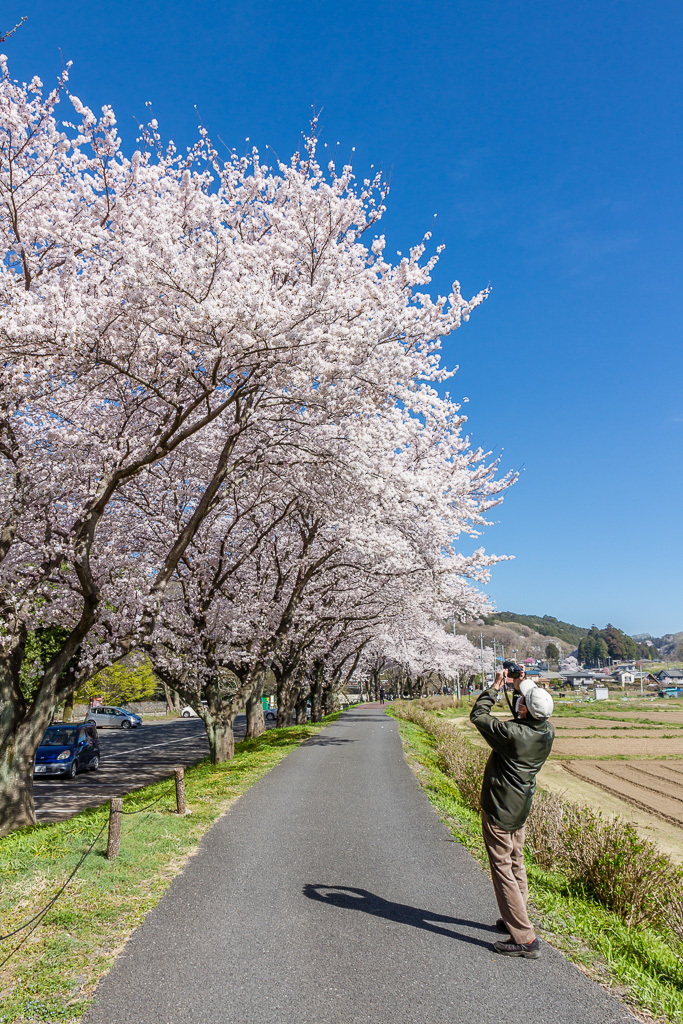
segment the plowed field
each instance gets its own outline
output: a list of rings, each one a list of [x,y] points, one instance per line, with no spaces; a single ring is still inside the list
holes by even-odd
[[[562,734],[558,729],[552,752],[554,757],[585,757],[646,756],[653,757],[673,755],[683,757],[683,733],[667,739],[654,729],[651,734],[633,730],[621,734],[610,731],[588,735],[584,733],[575,736]]]
[[[604,761],[575,760],[564,764],[564,769],[574,776],[617,796],[623,800],[683,829],[683,760],[653,760]]]

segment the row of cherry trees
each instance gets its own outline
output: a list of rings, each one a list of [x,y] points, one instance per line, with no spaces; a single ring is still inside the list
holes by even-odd
[[[246,701],[252,731],[259,731],[259,695],[267,672],[275,674],[281,725],[310,692],[315,716],[352,673],[369,672],[376,658],[403,651],[453,669],[473,655],[461,637],[447,637],[437,622],[474,613],[483,605],[476,588],[494,560],[480,549],[463,556],[457,540],[476,537],[510,480],[497,478],[485,452],[472,449],[457,405],[436,390],[450,375],[439,363],[439,346],[485,297],[464,301],[456,281],[449,295],[432,300],[426,290],[438,253],[426,258],[427,238],[395,263],[387,261],[378,228],[388,191],[379,175],[357,182],[350,166],[320,165],[317,127],[289,162],[265,166],[257,151],[221,159],[203,128],[190,152],[163,145],[155,120],[140,129],[139,149],[125,157],[110,107],[96,115],[68,91],[68,68],[48,95],[39,81],[16,83],[0,57],[0,222],[3,256],[0,266],[0,606],[0,831],[35,821],[31,770],[37,744],[56,706],[95,671],[136,649],[147,653],[161,679],[195,706],[205,721],[214,761],[232,756],[232,720]],[[32,667],[30,691],[24,684],[27,638],[51,630],[50,657]],[[73,121],[59,121],[58,107],[69,98]]]

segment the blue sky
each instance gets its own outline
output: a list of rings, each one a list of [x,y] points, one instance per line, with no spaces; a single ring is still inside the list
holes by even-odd
[[[263,150],[269,143],[282,158],[294,151],[314,105],[322,111],[323,138],[354,159],[361,178],[372,163],[392,173],[386,228],[388,253],[417,242],[436,219],[434,238],[447,244],[433,287],[442,292],[457,277],[467,295],[491,284],[491,297],[444,347],[446,361],[461,368],[450,388],[454,397],[466,396],[472,440],[501,455],[503,468],[524,469],[484,539],[488,549],[517,556],[495,570],[489,593],[499,609],[548,614],[584,625],[613,623],[630,632],[683,630],[683,458],[681,119],[683,100],[683,10],[678,3],[474,0],[468,2],[284,3],[75,2],[61,5],[39,0],[25,7],[2,3],[2,29],[28,14],[30,19],[2,47],[17,78],[38,74],[50,85],[64,60],[74,60],[70,87],[89,106],[112,103],[129,146],[148,99],[164,133],[183,145],[195,140],[196,106],[210,133],[241,149],[247,136]]]

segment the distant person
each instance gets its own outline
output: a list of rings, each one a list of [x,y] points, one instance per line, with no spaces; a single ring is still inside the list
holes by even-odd
[[[383,705],[385,702],[385,687],[381,686],[379,691],[380,705]]]
[[[497,672],[493,686],[479,696],[471,712],[470,719],[492,749],[485,770],[481,795],[483,836],[489,859],[494,889],[501,917],[496,923],[499,930],[509,933],[510,939],[494,942],[494,949],[503,955],[536,958],[540,955],[540,946],[527,912],[528,885],[524,864],[525,823],[531,808],[538,773],[549,755],[554,738],[554,728],[548,720],[554,708],[551,695],[525,679],[523,668],[507,663],[509,667]],[[509,677],[518,695],[514,703],[514,720],[501,720],[490,715],[498,694]]]

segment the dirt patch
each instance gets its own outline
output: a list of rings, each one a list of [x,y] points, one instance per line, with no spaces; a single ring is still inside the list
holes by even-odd
[[[619,723],[635,719],[643,721],[648,720],[663,724],[683,724],[683,711],[667,711],[656,709],[650,705],[628,711],[623,711],[618,708],[612,708],[604,717],[598,712],[592,711],[588,719],[588,713],[584,713],[589,721],[607,721]],[[584,718],[583,714],[579,713],[576,717]],[[559,720],[553,719],[555,725]],[[566,722],[567,719],[560,719]]]
[[[630,753],[630,746],[634,741],[641,740],[649,741],[654,745],[660,740],[666,738],[678,738],[678,733],[674,733],[655,728],[650,730],[641,728],[626,729],[622,732],[608,729],[586,731],[582,726],[576,726],[570,730],[565,730],[559,734],[562,740],[579,739],[585,739],[595,745],[595,755],[601,754],[600,748],[605,739],[618,740],[629,746],[623,753]],[[679,736],[683,741],[683,730]]]
[[[552,757],[616,757],[621,756],[634,757],[683,756],[683,732],[680,737],[668,738],[656,734],[639,736],[626,732],[621,735],[607,732],[594,736],[586,737],[556,736],[552,752]]]
[[[671,783],[661,783],[654,774],[644,775],[640,770],[640,762],[606,762],[574,761],[565,763],[564,767],[567,772],[592,784],[647,812],[663,819],[677,827],[683,828],[683,784],[677,795]],[[651,760],[648,764],[651,769],[658,763]],[[662,791],[665,785],[667,792]]]
[[[683,773],[667,772],[666,766],[669,762],[662,762],[645,760],[637,762],[601,762],[602,770],[615,777],[635,785],[644,790],[668,797],[681,804],[681,816],[683,820]]]
[[[626,721],[619,719],[590,718],[582,716],[552,719],[556,731],[575,730],[603,730],[616,729],[621,730],[644,729],[659,729],[671,723],[676,728],[677,723],[668,721],[663,723],[657,722],[651,725],[636,721]]]

